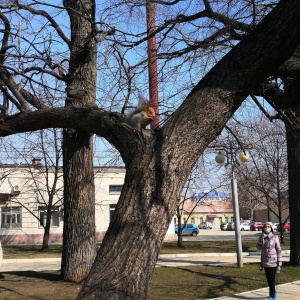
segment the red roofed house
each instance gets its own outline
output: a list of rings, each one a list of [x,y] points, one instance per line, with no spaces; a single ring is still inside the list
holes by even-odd
[[[228,223],[230,222],[234,222],[233,205],[231,201],[225,200],[215,200],[209,199],[211,200],[189,200],[185,201],[183,205],[182,216],[182,223],[188,219],[187,223],[192,223],[198,225],[207,222],[211,222],[214,228],[219,228],[222,222]],[[179,223],[175,218],[175,224]]]

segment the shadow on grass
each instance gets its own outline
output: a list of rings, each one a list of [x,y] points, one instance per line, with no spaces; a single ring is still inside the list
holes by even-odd
[[[55,272],[54,270],[53,273],[45,272],[27,271],[13,271],[11,272],[4,272],[0,274],[0,278],[1,280],[5,280],[5,274],[13,275],[15,276],[32,278],[39,279],[56,282],[57,281],[61,281],[61,277],[59,271]]]
[[[196,266],[177,267],[176,270],[183,273],[181,273],[181,277],[189,281],[188,277],[196,287],[197,285],[198,292],[203,298],[207,299],[220,297],[226,295],[230,295],[230,297],[235,298],[233,294],[237,294],[245,291],[244,287],[249,285],[249,290],[263,287],[261,279],[253,277],[253,274],[257,273],[256,269],[257,267],[257,263],[251,263],[242,270],[237,268],[236,265],[230,265],[228,264],[220,266],[208,266],[200,269]],[[236,299],[250,299],[241,295],[240,295]],[[261,297],[253,298],[254,299],[261,299]]]
[[[81,284],[77,284],[61,280],[59,271],[48,271],[44,272],[40,271],[12,271],[10,272],[3,272],[0,276],[0,299],[11,300],[49,300],[58,299],[71,300],[76,299],[81,288]]]
[[[239,283],[238,281],[233,278],[235,277],[231,275],[217,274],[213,274],[205,272],[190,270],[192,269],[182,268],[178,268],[183,271],[191,273],[196,274],[201,278],[199,281],[203,280],[203,278],[207,278],[209,279],[204,281],[207,282],[213,282],[212,286],[210,286],[206,285],[206,294],[202,294],[203,297],[212,298],[221,296],[220,295],[220,291],[222,292],[221,293],[227,290],[227,292],[229,291],[232,293],[236,293],[239,291],[234,288],[234,285],[238,285]],[[215,266],[216,270],[217,268],[221,268],[223,267]],[[217,282],[221,282],[218,285]]]

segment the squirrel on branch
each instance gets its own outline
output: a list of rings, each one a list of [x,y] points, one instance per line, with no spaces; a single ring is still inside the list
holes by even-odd
[[[153,121],[155,116],[155,110],[151,107],[150,106],[150,102],[146,100],[140,95],[139,96],[139,101],[138,105],[127,117],[127,123],[131,126],[140,130],[143,129]]]

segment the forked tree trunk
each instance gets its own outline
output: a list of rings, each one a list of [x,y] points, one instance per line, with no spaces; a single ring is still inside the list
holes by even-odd
[[[103,299],[108,300],[135,299],[142,300],[146,298],[148,283],[169,224],[175,213],[177,200],[193,166],[206,147],[220,132],[228,120],[250,92],[258,87],[261,82],[284,62],[282,55],[294,42],[293,51],[299,46],[300,33],[297,29],[292,39],[286,40],[286,32],[299,27],[298,15],[300,11],[299,3],[295,1],[287,2],[283,1],[253,32],[223,58],[195,87],[182,104],[174,113],[161,129],[153,132],[143,132],[132,131],[132,138],[120,134],[112,129],[103,131],[103,136],[113,143],[120,152],[126,166],[126,176],[124,186],[114,215],[92,268],[77,299]],[[271,55],[265,55],[267,49],[272,48]],[[284,18],[284,22],[278,23],[278,18]]]
[[[175,166],[171,167],[173,171],[164,169],[165,163],[161,157],[150,147],[144,148],[142,157],[136,160],[127,169],[124,187],[119,201],[108,230],[96,259],[79,299],[145,299],[150,278],[167,229],[174,214],[176,201],[169,201],[169,199],[176,199],[183,186],[184,180],[177,178]]]
[[[237,107],[234,95],[226,105],[217,95],[219,90],[209,89],[190,96],[191,99],[197,96],[204,99],[198,103],[199,118],[204,120],[203,124],[198,123],[197,136],[188,130],[190,125],[188,121],[178,129],[178,134],[172,135],[176,122],[166,124],[164,128],[154,132],[143,132],[135,139],[136,151],[131,159],[125,160],[126,166],[126,174],[124,186],[116,210],[94,264],[81,292],[78,299],[137,299],[141,300],[146,298],[149,280],[156,263],[161,246],[168,227],[176,211],[176,207],[180,194],[193,166],[197,159],[208,143],[224,125],[232,111]],[[213,110],[216,115],[215,122],[208,123],[206,114],[211,114]],[[214,110],[215,106],[220,108],[219,113]],[[180,120],[178,116],[174,115],[174,120]],[[213,91],[214,98],[208,93]],[[199,106],[206,106],[205,110]],[[187,110],[193,110],[189,106]]]

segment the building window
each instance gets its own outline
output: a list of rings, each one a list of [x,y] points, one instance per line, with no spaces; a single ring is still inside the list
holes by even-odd
[[[225,223],[228,223],[228,217],[225,217]]]
[[[111,204],[109,205],[110,213],[110,221],[112,218],[112,216],[116,208],[116,204]]]
[[[44,227],[46,226],[47,216],[47,207],[45,206],[39,206],[38,208],[39,212],[40,226]],[[50,225],[52,227],[59,227],[59,209],[58,207],[54,207],[52,210]]]
[[[124,185],[109,185],[109,194],[121,194],[121,193],[123,186]]]
[[[21,207],[2,207],[1,210],[1,228],[12,229],[17,229],[22,228],[22,221],[21,214],[22,210]]]
[[[203,217],[200,217],[200,224],[204,223],[203,222]]]
[[[219,217],[219,224],[223,223],[222,222],[222,217]]]
[[[232,215],[231,220],[231,222],[234,223],[234,217]]]
[[[191,223],[194,224],[195,224],[195,218],[193,217],[191,217]]]
[[[11,194],[8,194],[0,193],[0,204],[5,205],[11,200]]]

